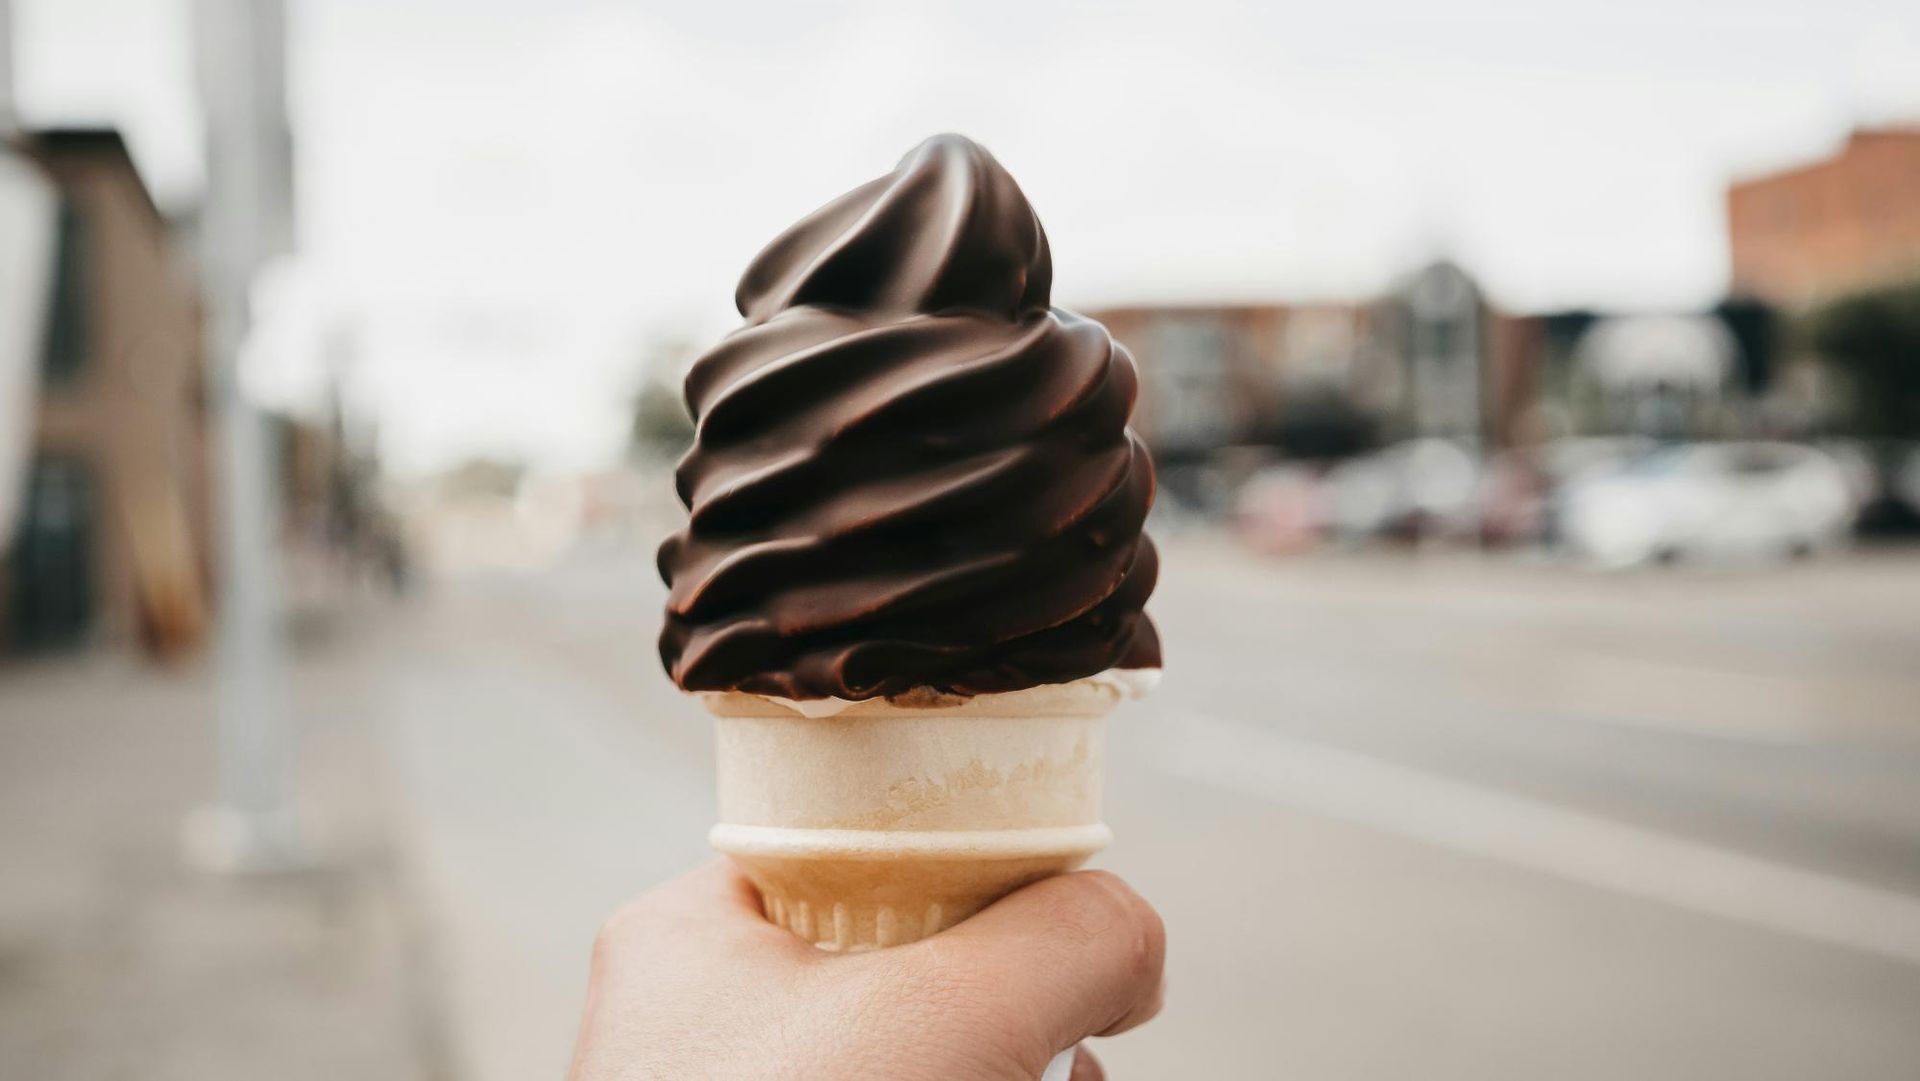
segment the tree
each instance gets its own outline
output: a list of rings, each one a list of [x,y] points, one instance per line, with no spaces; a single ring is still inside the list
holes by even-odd
[[[1920,281],[1868,288],[1839,298],[1814,311],[1807,320],[1807,340],[1812,348],[1843,375],[1852,392],[1851,433],[1867,438],[1920,439]]]
[[[642,386],[635,403],[631,439],[632,446],[643,458],[673,460],[686,451],[693,441],[694,427],[683,398],[677,388],[657,379],[650,379]]]
[[[1311,460],[1326,460],[1348,457],[1371,450],[1379,445],[1379,427],[1375,419],[1367,414],[1344,392],[1330,388],[1302,388],[1285,400],[1281,409],[1261,433],[1267,441],[1280,448],[1290,457]]]

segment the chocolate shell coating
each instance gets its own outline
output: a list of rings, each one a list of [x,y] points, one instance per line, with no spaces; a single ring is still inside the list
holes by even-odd
[[[1132,358],[1096,323],[1050,305],[1051,262],[1044,230],[1012,178],[983,148],[959,136],[937,136],[913,150],[893,173],[856,188],[790,228],[752,261],[735,295],[746,324],[697,361],[685,382],[697,440],[678,467],[675,483],[691,519],[659,548],[659,568],[670,590],[660,648],[667,671],[686,690],[736,690],[795,698],[869,698],[923,688],[974,695],[1068,681],[1115,667],[1159,667],[1160,644],[1143,607],[1156,579],[1156,553],[1141,529],[1155,490],[1151,460],[1127,425],[1138,385]]]

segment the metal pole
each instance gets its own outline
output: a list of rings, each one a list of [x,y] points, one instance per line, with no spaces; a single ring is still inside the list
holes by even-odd
[[[273,869],[304,861],[293,809],[295,747],[287,680],[277,529],[276,457],[265,418],[240,391],[239,360],[249,326],[251,280],[262,262],[286,245],[290,211],[284,81],[284,33],[281,0],[196,0],[198,64],[208,140],[203,265],[208,313],[209,381],[218,422],[222,514],[217,665],[217,803],[193,816],[188,831],[190,853],[210,865],[229,870]]]
[[[0,0],[0,143],[10,139],[17,130],[13,19],[11,0]]]

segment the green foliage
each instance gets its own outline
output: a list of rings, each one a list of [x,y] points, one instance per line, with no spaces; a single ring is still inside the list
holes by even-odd
[[[1920,438],[1920,281],[1864,289],[1837,299],[1809,314],[1806,328],[1808,344],[1841,374],[1852,391],[1851,433],[1868,438]]]
[[[632,444],[636,452],[647,457],[673,459],[684,453],[693,441],[694,427],[683,398],[677,388],[659,380],[649,380],[642,388],[635,403],[632,431]]]

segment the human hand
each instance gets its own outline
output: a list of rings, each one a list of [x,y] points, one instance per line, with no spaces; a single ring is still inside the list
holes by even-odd
[[[729,862],[719,859],[635,899],[609,919],[595,943],[586,1009],[569,1081],[1035,1081],[1054,1054],[1088,1037],[1121,1033],[1154,1017],[1161,1005],[1165,931],[1157,914],[1119,878],[1105,872],[1076,872],[1029,885],[943,933],[906,945],[848,956],[822,952],[765,920],[754,888]],[[1072,1081],[1100,1081],[1105,1073],[1083,1047],[1075,1060]]]

